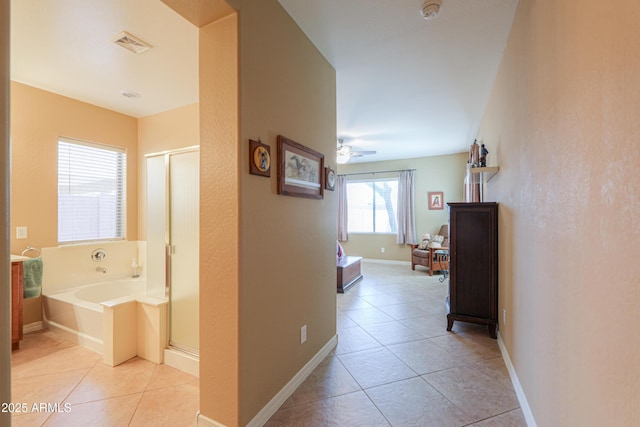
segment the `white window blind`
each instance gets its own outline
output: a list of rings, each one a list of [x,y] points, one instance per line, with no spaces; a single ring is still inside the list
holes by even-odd
[[[125,238],[126,220],[126,152],[122,149],[80,141],[60,139],[58,143],[58,243],[67,243],[102,240],[116,240]]]

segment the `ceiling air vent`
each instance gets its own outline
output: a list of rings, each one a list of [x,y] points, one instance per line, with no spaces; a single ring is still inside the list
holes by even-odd
[[[137,54],[142,53],[153,47],[150,44],[135,36],[125,31],[123,31],[115,36],[112,40],[114,43],[124,48]]]

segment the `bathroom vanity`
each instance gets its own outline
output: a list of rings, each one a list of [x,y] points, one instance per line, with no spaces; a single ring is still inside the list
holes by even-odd
[[[23,336],[23,283],[24,279],[23,266],[23,261],[29,257],[11,255],[11,294],[12,298],[11,313],[11,330],[12,350],[16,350],[19,349],[19,343]]]

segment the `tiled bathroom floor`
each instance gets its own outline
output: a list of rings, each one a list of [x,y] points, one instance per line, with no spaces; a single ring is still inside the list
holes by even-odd
[[[40,331],[25,335],[18,351],[12,352],[12,402],[17,403],[26,403],[30,413],[24,414],[13,413],[12,426],[172,426],[196,426],[196,414],[199,408],[199,383],[197,378],[165,365],[159,365],[136,357],[114,368],[103,364],[101,355],[64,340],[51,332]],[[34,404],[50,404],[49,408],[42,406],[42,412],[31,412]]]
[[[339,344],[271,418],[266,427],[297,426],[393,426],[397,427],[494,426],[517,427],[526,425],[496,340],[489,338],[487,327],[456,322],[452,332],[446,332],[446,310],[444,302],[448,285],[439,281],[439,276],[428,276],[425,270],[412,271],[409,266],[365,262],[362,266],[364,279],[345,293],[337,295],[337,323]]]
[[[441,427],[450,426],[526,426],[496,341],[488,337],[487,328],[456,322],[452,332],[447,332],[444,301],[448,286],[423,270],[413,271],[405,265],[362,263],[364,279],[344,294],[337,294],[337,323],[339,344],[271,418],[265,426],[349,426]],[[12,353],[12,398],[16,402],[60,404],[60,413],[40,412],[14,415],[11,422],[15,426],[195,426],[199,402],[198,379],[175,369],[136,358],[114,368],[103,365],[100,355],[63,340],[51,332],[41,331],[25,335],[20,350]]]

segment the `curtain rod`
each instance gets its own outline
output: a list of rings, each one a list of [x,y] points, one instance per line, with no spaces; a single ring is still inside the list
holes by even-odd
[[[362,175],[373,175],[383,173],[390,173],[399,172],[410,171],[414,171],[417,169],[405,169],[401,170],[394,170],[380,171],[366,172],[356,173],[340,174],[337,176],[343,176]]]

